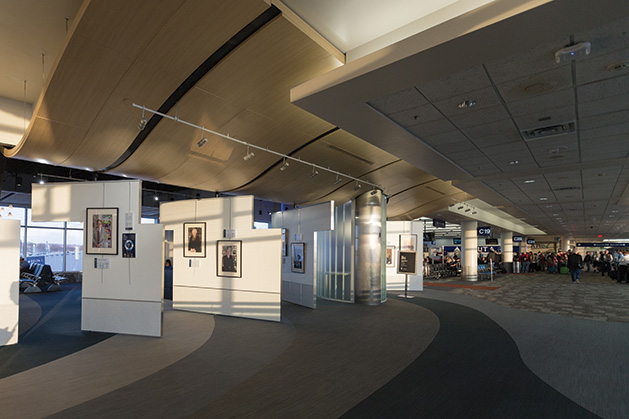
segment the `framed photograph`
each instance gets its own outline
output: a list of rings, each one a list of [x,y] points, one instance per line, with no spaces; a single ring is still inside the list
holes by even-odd
[[[298,273],[305,273],[305,252],[304,254],[305,247],[305,243],[301,242],[295,242],[291,244],[291,271]]]
[[[242,242],[237,240],[219,240],[217,243],[217,276],[222,277],[235,277],[239,278],[242,276],[241,271],[241,260],[242,254],[241,252]]]
[[[184,240],[183,253],[185,258],[206,258],[206,222],[189,222],[184,224]]]
[[[387,246],[386,248],[385,255],[386,267],[395,267],[396,263],[395,262],[395,246]]]
[[[400,234],[399,239],[400,240],[399,247],[400,251],[416,251],[417,249],[417,235],[415,234]]]
[[[86,231],[86,249],[85,254],[118,255],[118,208],[87,208],[86,223],[85,221]]]

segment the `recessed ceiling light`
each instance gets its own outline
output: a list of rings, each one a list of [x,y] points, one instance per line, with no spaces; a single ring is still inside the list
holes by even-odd
[[[542,197],[538,199],[542,200],[540,201],[545,201],[549,199],[546,197]]]
[[[524,181],[525,184],[535,183],[535,180],[531,179],[529,180]]]
[[[509,162],[510,165],[514,165],[519,164],[519,161],[517,160],[516,160]]]
[[[623,61],[611,64],[605,68],[609,71],[615,71],[627,69],[629,68],[629,60],[624,60],[626,61]]]
[[[465,100],[457,105],[460,108],[468,108],[476,105],[476,101],[471,99],[467,99],[469,100]]]

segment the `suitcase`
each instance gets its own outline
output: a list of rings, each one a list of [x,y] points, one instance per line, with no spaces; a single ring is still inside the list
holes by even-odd
[[[560,268],[560,273],[563,274],[567,274],[569,273],[569,269],[566,267],[564,266]]]

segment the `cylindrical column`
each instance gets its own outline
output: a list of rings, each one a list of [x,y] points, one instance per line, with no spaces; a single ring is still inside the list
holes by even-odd
[[[477,229],[478,225],[477,221],[463,221],[461,224],[461,242],[462,250],[461,255],[462,279],[466,281],[478,281],[478,246]]]
[[[384,261],[382,247],[382,225],[383,221],[382,206],[383,196],[381,190],[373,190],[360,195],[355,202],[355,256],[355,274],[354,278],[355,302],[370,305],[377,305],[381,303],[381,284]]]
[[[508,231],[504,231],[501,233],[502,253],[503,266],[507,273],[513,273],[513,232]]]

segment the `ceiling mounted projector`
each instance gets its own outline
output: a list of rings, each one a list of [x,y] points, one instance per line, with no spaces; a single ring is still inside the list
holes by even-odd
[[[579,57],[583,57],[589,55],[591,51],[591,42],[583,42],[578,44],[568,46],[559,50],[555,52],[555,59],[557,63],[569,61],[575,59]]]

